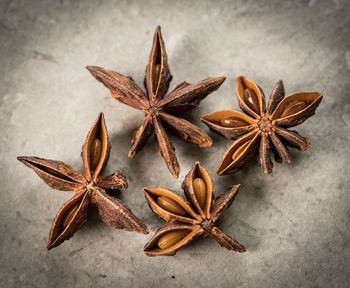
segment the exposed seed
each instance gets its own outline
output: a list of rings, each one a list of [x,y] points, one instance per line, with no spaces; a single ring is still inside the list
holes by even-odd
[[[161,196],[157,198],[157,202],[159,206],[168,211],[174,214],[181,216],[187,216],[187,214],[185,210],[177,203],[173,200],[168,197],[164,196]]]
[[[249,108],[253,110],[255,113],[260,114],[259,107],[259,103],[258,98],[254,91],[251,89],[247,88],[246,90],[245,88],[245,102]]]
[[[250,141],[251,140],[248,140],[235,151],[232,156],[232,160],[236,160],[243,152],[248,145],[249,145]]]
[[[72,178],[70,178],[67,176],[55,170],[48,167],[42,167],[43,170],[49,174],[50,174],[58,178],[63,179],[67,181],[72,181]]]
[[[152,71],[152,82],[153,90],[154,94],[157,88],[160,76],[161,69],[161,65],[159,64],[155,64]]]
[[[193,181],[193,185],[194,193],[198,202],[200,207],[204,210],[206,197],[207,191],[205,190],[207,190],[205,182],[202,178],[195,178]]]
[[[79,206],[80,205],[77,205],[74,207],[66,213],[64,221],[63,220],[62,228],[65,229],[68,225],[72,219],[77,210],[78,210]]]
[[[176,244],[188,234],[188,231],[184,230],[177,230],[179,231],[175,231],[169,232],[163,235],[159,238],[157,243],[158,243],[159,248],[164,249],[168,248]]]
[[[249,123],[248,123],[242,119],[239,118],[234,116],[227,116],[221,120],[221,125],[225,127],[232,127],[230,128],[245,126],[249,125]]]
[[[102,144],[101,140],[96,138],[92,143],[91,147],[90,158],[90,166],[91,170],[94,170],[98,164],[100,160],[102,152]]]
[[[280,117],[281,118],[288,116],[289,116],[298,112],[302,110],[306,107],[306,103],[302,101],[294,101],[285,107]]]

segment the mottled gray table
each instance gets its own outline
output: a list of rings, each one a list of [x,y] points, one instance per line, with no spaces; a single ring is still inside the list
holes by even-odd
[[[349,229],[350,205],[349,155],[350,125],[350,6],[347,0],[275,1],[68,1],[35,1],[1,0],[0,29],[0,115],[1,119],[0,174],[1,185],[0,206],[0,287],[350,287],[350,233]],[[219,90],[208,97],[188,118],[207,130],[198,120],[201,115],[223,108],[238,107],[234,94],[234,77],[244,73],[262,86],[268,95],[277,80],[283,79],[288,93],[303,90],[320,90],[326,95],[315,115],[297,130],[312,141],[312,148],[305,153],[293,152],[293,164],[289,166],[276,165],[272,176],[263,176],[255,161],[233,176],[220,177],[214,174],[220,157],[231,142],[210,132],[214,140],[213,148],[201,150],[178,139],[174,140],[181,168],[179,180],[172,178],[154,147],[154,139],[133,161],[127,158],[132,133],[143,117],[140,113],[113,100],[106,89],[95,80],[83,66],[94,63],[130,75],[141,85],[154,29],[157,24],[161,24],[174,80],[171,87],[183,80],[193,82],[209,76],[227,75],[227,79]],[[233,206],[222,216],[221,227],[248,247],[248,251],[243,254],[228,252],[211,239],[196,241],[178,252],[175,257],[148,258],[141,249],[151,235],[141,235],[112,229],[100,221],[94,209],[89,216],[88,223],[70,240],[49,252],[45,248],[51,222],[58,209],[73,194],[55,191],[47,186],[32,172],[16,160],[16,155],[33,155],[62,160],[81,170],[80,148],[86,133],[99,111],[104,111],[113,146],[108,171],[121,168],[127,173],[130,186],[121,197],[149,227],[151,234],[164,223],[152,214],[144,199],[141,187],[159,185],[179,190],[183,177],[198,158],[212,173],[218,192],[233,183],[243,183]]]

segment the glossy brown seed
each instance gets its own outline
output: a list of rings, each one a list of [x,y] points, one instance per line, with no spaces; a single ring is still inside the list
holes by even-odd
[[[206,191],[207,190],[206,185],[203,179],[201,178],[195,178],[193,181],[193,187],[194,193],[198,202],[200,207],[201,207],[203,210],[205,206],[206,194],[207,194]]]
[[[186,216],[187,214],[185,210],[178,204],[175,201],[168,197],[164,196],[161,196],[157,198],[157,202],[159,206],[168,211],[174,214],[182,216]]]
[[[302,101],[294,101],[285,107],[280,117],[281,118],[289,116],[298,112],[302,110],[306,107],[306,103]]]
[[[91,147],[90,158],[90,167],[92,171],[95,169],[99,162],[101,157],[102,151],[102,144],[101,140],[96,138],[92,143]]]
[[[232,160],[236,160],[243,152],[249,144],[250,142],[250,140],[247,141],[243,144],[234,152],[232,156]]]
[[[157,243],[160,249],[166,249],[174,245],[182,239],[187,235],[188,231],[182,230],[178,230],[180,231],[174,231],[167,233],[163,235],[159,238]]]
[[[80,205],[77,205],[74,207],[66,213],[65,218],[62,225],[62,229],[65,229],[68,225],[72,219],[77,210],[78,210],[79,206]]]
[[[241,119],[237,117],[232,116],[228,116],[228,117],[223,118],[220,122],[222,126],[226,127],[230,127],[231,128],[245,126],[249,125],[250,124]]]
[[[249,108],[253,110],[255,113],[260,114],[259,109],[259,102],[257,96],[253,90],[248,88],[246,89],[245,90],[245,102]]]
[[[152,83],[153,88],[153,92],[155,93],[157,88],[160,76],[161,69],[161,65],[159,64],[155,64],[153,68]]]

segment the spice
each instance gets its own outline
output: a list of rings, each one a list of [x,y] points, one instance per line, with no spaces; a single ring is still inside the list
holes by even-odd
[[[287,146],[304,151],[310,147],[310,142],[295,131],[287,128],[301,124],[310,117],[315,114],[315,111],[322,99],[322,95],[317,92],[300,92],[285,97],[284,87],[282,81],[279,81],[270,96],[268,104],[265,107],[265,97],[263,92],[259,86],[252,81],[243,76],[237,78],[236,83],[236,92],[240,107],[246,114],[233,110],[222,110],[203,116],[202,121],[213,130],[221,134],[227,138],[235,140],[224,155],[217,171],[218,175],[230,174],[240,169],[249,161],[257,156],[264,174],[268,174],[272,172],[273,164],[270,158],[270,153],[273,152],[275,157],[275,161],[282,163],[291,163],[291,158]]]
[[[30,168],[34,170],[44,182],[53,188],[59,190],[74,191],[73,197],[66,202],[61,208],[52,224],[48,241],[48,250],[58,246],[64,241],[73,236],[75,232],[83,226],[87,220],[87,210],[89,205],[95,205],[102,220],[109,225],[115,228],[147,234],[148,229],[131,211],[122,201],[109,194],[110,192],[114,195],[118,192],[127,188],[128,184],[126,177],[122,172],[118,171],[111,175],[107,176],[100,175],[108,161],[110,149],[111,148],[103,113],[100,113],[87,135],[82,148],[82,155],[84,167],[84,171],[83,175],[74,171],[72,167],[60,161],[51,160],[35,157],[20,156],[16,158]]]
[[[208,173],[197,161],[193,168],[186,176],[182,186],[185,192],[188,202],[174,192],[164,188],[144,188],[145,195],[151,209],[158,216],[169,223],[158,230],[145,246],[144,250],[146,254],[150,256],[173,255],[181,248],[186,245],[196,237],[201,235],[214,237],[220,245],[230,250],[241,252],[245,252],[245,247],[219,229],[215,224],[222,212],[231,205],[238,190],[240,185],[235,185],[214,199],[212,179]]]
[[[162,37],[159,25],[155,30],[153,42],[146,70],[145,80],[144,81],[146,93],[139,87],[130,76],[125,76],[116,72],[99,67],[93,66],[87,66],[87,68],[96,79],[104,84],[110,91],[113,97],[123,103],[136,109],[141,110],[144,114],[144,119],[142,124],[135,132],[133,137],[128,155],[131,158],[135,156],[137,152],[143,148],[149,138],[155,133],[158,149],[172,175],[178,177],[180,169],[175,153],[175,150],[167,134],[165,128],[170,130],[179,137],[188,142],[196,144],[200,147],[209,147],[213,144],[211,138],[203,131],[193,124],[179,116],[181,113],[197,107],[201,101],[208,95],[219,88],[225,79],[225,77],[210,77],[193,84],[182,82],[171,92],[167,93],[172,76],[169,67],[164,43]]]

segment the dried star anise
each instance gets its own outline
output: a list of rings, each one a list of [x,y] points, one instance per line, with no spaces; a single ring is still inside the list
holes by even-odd
[[[155,133],[157,144],[158,142],[158,150],[165,161],[169,170],[173,176],[178,177],[180,168],[175,154],[175,150],[166,132],[165,127],[184,140],[199,145],[199,147],[209,147],[213,144],[211,138],[203,131],[196,126],[184,119],[177,117],[179,113],[192,109],[198,106],[201,100],[214,91],[223,83],[225,77],[214,77],[207,78],[194,84],[190,84],[186,82],[181,82],[174,90],[167,94],[170,82],[172,78],[169,67],[164,43],[162,37],[159,25],[155,32],[153,42],[145,75],[144,84],[146,89],[146,93],[138,86],[130,76],[125,76],[113,71],[94,66],[87,66],[87,68],[97,80],[103,83],[110,91],[114,98],[127,105],[142,111],[144,114],[144,119],[142,124],[135,132],[133,137],[128,155],[131,158],[135,156],[137,152],[143,148],[149,138]]]
[[[84,173],[82,175],[74,171],[72,167],[60,161],[51,160],[35,157],[20,156],[17,159],[37,173],[41,179],[51,187],[58,190],[74,191],[74,195],[61,207],[52,224],[48,240],[48,249],[59,246],[62,242],[69,239],[79,229],[84,225],[87,219],[87,209],[89,205],[94,205],[98,210],[100,218],[109,225],[115,228],[147,234],[148,229],[131,211],[123,202],[110,194],[115,194],[127,188],[128,184],[126,177],[122,172],[118,171],[111,175],[105,176],[100,175],[108,161],[110,149],[110,144],[103,113],[100,113],[87,135],[83,145],[81,154],[84,166]]]
[[[236,83],[236,91],[240,108],[247,114],[232,110],[222,110],[203,116],[202,121],[215,131],[230,139],[236,139],[225,153],[217,171],[218,175],[230,174],[243,167],[244,164],[252,159],[257,155],[264,174],[269,174],[272,170],[273,164],[270,158],[270,151],[274,152],[275,161],[282,163],[291,163],[291,158],[286,146],[299,149],[301,151],[307,150],[310,146],[310,142],[295,131],[286,129],[288,128],[299,125],[314,114],[316,109],[322,100],[322,95],[317,92],[303,92],[295,93],[286,97],[282,81],[277,83],[270,96],[267,106],[265,104],[265,97],[261,88],[251,80],[242,76],[237,78]]]
[[[201,235],[214,237],[220,245],[230,250],[241,252],[245,252],[245,247],[219,229],[215,224],[222,212],[231,205],[238,190],[240,185],[234,185],[228,190],[214,199],[213,191],[214,191],[212,180],[208,172],[197,162],[191,170],[186,176],[182,185],[188,202],[171,190],[164,188],[144,188],[145,195],[150,207],[155,214],[169,223],[159,229],[144,247],[144,252],[149,256],[159,256],[164,255],[169,256],[173,255],[181,248],[186,245],[196,237]]]

